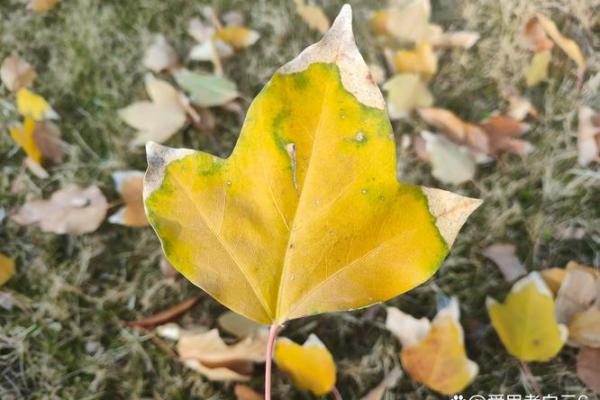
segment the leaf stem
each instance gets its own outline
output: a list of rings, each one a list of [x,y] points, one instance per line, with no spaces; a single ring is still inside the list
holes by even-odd
[[[265,381],[265,400],[271,400],[271,392],[272,370],[272,363],[273,353],[275,341],[279,332],[281,325],[273,324],[270,328],[267,346],[266,355]]]

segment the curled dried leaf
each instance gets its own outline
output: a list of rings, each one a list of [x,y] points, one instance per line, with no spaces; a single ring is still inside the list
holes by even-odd
[[[22,88],[29,87],[33,82],[37,76],[36,72],[30,64],[16,55],[12,55],[4,59],[0,68],[0,78],[6,87],[11,91],[17,91]]]

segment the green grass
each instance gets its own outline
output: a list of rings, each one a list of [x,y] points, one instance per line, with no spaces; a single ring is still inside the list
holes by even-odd
[[[459,296],[469,355],[480,365],[480,374],[467,393],[524,393],[532,391],[518,361],[507,355],[490,325],[484,305],[486,295],[502,298],[510,286],[481,254],[483,247],[502,240],[517,244],[519,256],[531,271],[564,264],[570,260],[600,266],[600,173],[597,165],[582,169],[576,162],[576,110],[581,103],[600,108],[598,0],[486,0],[461,2],[440,0],[434,4],[434,20],[449,29],[473,29],[483,36],[473,49],[444,52],[440,71],[431,84],[438,106],[450,108],[465,118],[478,119],[506,106],[500,91],[511,84],[523,89],[523,71],[530,55],[517,44],[518,32],[528,14],[536,9],[552,17],[564,33],[578,41],[588,58],[589,68],[581,91],[577,90],[574,64],[564,56],[553,57],[550,82],[525,91],[541,112],[541,117],[527,137],[536,145],[536,151],[525,159],[506,155],[488,167],[480,169],[474,182],[449,189],[485,199],[484,205],[467,224],[440,272],[427,284],[389,303],[417,316],[434,316],[436,293]],[[37,228],[24,228],[6,220],[0,224],[0,252],[16,257],[19,272],[2,290],[11,293],[24,309],[0,310],[0,399],[233,399],[232,385],[209,382],[162,351],[144,334],[118,323],[161,310],[199,291],[185,280],[169,280],[159,271],[159,243],[150,229],[126,228],[105,223],[96,233],[80,236],[62,236],[41,233]],[[68,147],[66,162],[52,170],[46,181],[22,173],[23,156],[8,136],[8,127],[19,120],[12,97],[3,86],[0,90],[0,203],[10,211],[30,196],[46,195],[67,183],[98,184],[110,200],[118,200],[109,175],[116,169],[145,169],[144,150],[127,147],[134,133],[115,116],[117,109],[145,96],[141,58],[154,33],[164,33],[183,55],[194,41],[186,33],[187,21],[209,3],[219,10],[241,10],[248,18],[248,24],[263,35],[256,45],[225,63],[226,72],[251,99],[276,69],[319,38],[296,17],[292,1],[68,0],[46,15],[32,15],[19,0],[0,0],[0,58],[16,52],[33,64],[40,75],[33,88],[48,99],[61,116],[59,124]],[[399,344],[383,329],[384,305],[378,305],[364,311],[326,315],[291,322],[282,334],[300,341],[313,331],[329,346],[338,364],[338,386],[348,400],[361,397],[398,363]],[[575,376],[575,349],[565,348],[555,360],[529,365],[544,393],[588,393]],[[190,128],[175,135],[168,145],[201,149],[226,156],[236,140],[243,118],[229,112],[215,110],[220,153],[204,135]],[[369,11],[383,2],[352,1],[356,15],[355,27],[359,46],[367,61],[384,62],[365,21]],[[399,150],[399,171],[402,180],[443,188],[410,150]],[[206,296],[179,323],[212,326],[223,308]],[[404,377],[387,398],[438,398],[434,393]],[[288,379],[276,371],[273,388],[278,398],[309,399],[308,395],[295,392]],[[560,226],[579,226],[587,232],[580,240],[560,240],[555,233]],[[395,126],[397,135],[417,133],[425,125],[415,120]],[[342,1],[326,1],[327,15],[334,16]],[[250,384],[258,389],[263,386],[260,366]],[[12,193],[12,182],[22,175],[24,190]]]

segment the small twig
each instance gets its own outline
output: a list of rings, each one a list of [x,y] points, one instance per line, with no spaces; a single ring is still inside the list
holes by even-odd
[[[272,362],[274,346],[277,336],[281,326],[277,324],[273,324],[270,328],[267,346],[266,357],[265,380],[265,400],[271,400],[271,394],[272,372]]]
[[[151,316],[141,319],[133,321],[122,321],[126,324],[140,328],[146,328],[164,324],[165,323],[177,318],[192,308],[199,300],[199,296],[194,296],[176,305]]]
[[[337,387],[334,386],[331,392],[332,395],[335,400],[343,400],[341,394],[337,388]]]
[[[526,362],[521,361],[521,365],[525,376],[527,380],[531,385],[538,395],[541,396],[542,392],[541,388],[538,383],[528,365]]]

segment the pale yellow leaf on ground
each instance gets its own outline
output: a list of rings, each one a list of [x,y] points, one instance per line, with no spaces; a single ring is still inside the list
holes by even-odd
[[[234,387],[234,395],[236,396],[236,400],[263,400],[264,396],[260,394],[248,386],[241,384],[236,384]]]
[[[389,80],[383,84],[382,89],[387,92],[387,108],[390,119],[394,120],[405,118],[414,110],[421,107],[429,107],[433,104],[434,100],[432,95],[424,82],[420,79],[418,75],[412,74],[399,74],[394,76]]]
[[[585,166],[594,161],[600,161],[600,114],[591,108],[586,106],[580,106],[578,113],[578,126],[577,139],[578,161],[580,165]]]
[[[107,211],[108,205],[104,196],[97,186],[90,186],[84,189],[74,185],[70,185],[53,193],[48,200],[32,200],[25,203],[12,218],[16,223],[23,225],[37,224],[42,231],[63,234],[81,234],[95,231],[100,225],[104,219]]]
[[[582,382],[590,389],[600,395],[600,348],[583,347],[579,352],[577,358],[577,375]]]
[[[546,50],[535,54],[532,58],[530,63],[526,69],[525,74],[526,82],[527,86],[534,86],[548,79],[548,70],[551,59],[551,54],[550,50]]]
[[[401,312],[390,313],[392,309],[388,308],[388,319],[386,326],[392,325],[389,320],[393,320],[401,316],[401,320],[396,320],[397,325],[394,333],[402,342],[402,349],[400,355],[402,365],[406,373],[413,379],[442,394],[449,395],[461,392],[473,381],[479,370],[478,365],[467,357],[464,345],[464,333],[459,321],[459,306],[456,298],[452,298],[447,306],[439,311],[426,332],[420,331],[426,326],[423,322]],[[406,341],[409,336],[415,336],[416,341]],[[402,327],[401,322],[407,323],[408,327]]]
[[[393,65],[397,72],[407,74],[418,74],[422,79],[427,80],[431,79],[437,72],[438,68],[438,61],[437,56],[430,44],[426,43],[422,43],[417,45],[413,50],[401,50],[396,53],[393,58]]]
[[[259,324],[231,311],[227,311],[219,316],[218,323],[222,330],[239,338],[243,338],[263,333],[267,333],[268,329],[265,325]]]
[[[109,217],[109,222],[129,226],[138,227],[147,226],[148,222],[145,214],[143,202],[143,179],[144,175],[143,171],[128,170],[124,171],[115,171],[112,175],[116,189],[120,194],[124,204],[117,212]]]
[[[205,375],[212,380],[248,380],[253,368],[253,363],[261,363],[265,361],[267,335],[259,335],[246,338],[232,345],[227,345],[221,338],[217,328],[204,333],[198,333],[182,332],[177,345],[177,351],[182,361],[189,367]]]
[[[11,55],[3,60],[2,64],[0,67],[0,78],[5,86],[11,91],[18,91],[19,89],[27,87],[31,85],[37,76],[36,72],[30,64],[16,55]]]
[[[45,119],[56,119],[58,116],[45,99],[41,96],[25,88],[20,88],[16,94],[16,102],[19,113],[25,117],[30,117],[37,121]]]
[[[442,31],[441,27],[430,23],[431,7],[429,0],[410,0],[404,2],[390,1],[387,9],[374,13],[371,18],[370,23],[376,33],[390,36],[402,42],[415,43],[433,43],[441,35]]]
[[[298,14],[310,28],[319,32],[323,34],[329,29],[330,25],[329,19],[324,12],[321,7],[315,5],[311,5],[307,4],[305,0],[294,0],[296,11]]]
[[[382,400],[387,390],[394,387],[402,376],[402,371],[399,367],[395,367],[393,370],[386,374],[383,380],[374,388],[365,395],[361,400]]]
[[[495,244],[485,248],[482,252],[483,255],[493,261],[499,268],[506,281],[511,282],[521,276],[526,274],[525,268],[516,255],[516,247],[511,244]]]
[[[136,102],[120,110],[118,115],[129,125],[138,130],[136,137],[132,142],[133,145],[142,145],[149,141],[162,142],[166,141],[180,129],[182,128],[186,121],[186,109],[183,102],[183,95],[167,82],[148,75],[146,78],[146,89],[151,101],[142,101]]]
[[[387,310],[385,326],[400,342],[402,346],[409,346],[414,345],[422,341],[427,335],[431,329],[431,322],[425,317],[417,319],[395,307],[387,307],[386,312]]]
[[[11,279],[16,273],[15,263],[14,260],[5,255],[0,252],[0,286],[4,285],[7,281]]]
[[[488,296],[486,303],[492,324],[505,347],[510,354],[523,361],[547,361],[556,355],[562,348],[567,338],[568,332],[566,326],[557,322],[554,313],[554,301],[550,290],[537,272],[533,272],[521,279],[514,284],[504,303],[499,303]]]
[[[32,11],[40,13],[46,12],[51,10],[62,0],[29,0],[29,2],[27,8]]]
[[[431,162],[432,168],[432,175],[442,182],[457,185],[472,180],[476,171],[476,161],[471,152],[468,148],[456,144],[450,141],[441,135],[425,131],[421,131],[421,135],[425,142],[425,149]]]
[[[248,47],[254,44],[260,37],[259,33],[246,27],[240,26],[230,26],[217,30],[213,36],[213,38],[221,41],[229,45],[236,50],[240,50]]]
[[[143,66],[156,73],[166,70],[170,70],[177,66],[179,59],[177,53],[165,37],[164,35],[160,34],[155,36],[153,43],[146,49],[143,60]]]
[[[274,355],[274,359],[278,366],[290,376],[295,386],[299,389],[304,390],[308,390],[317,396],[322,396],[328,393],[333,389],[336,379],[336,367],[332,355],[321,341],[312,333],[303,345],[297,344],[285,338],[278,339],[275,348]]]

